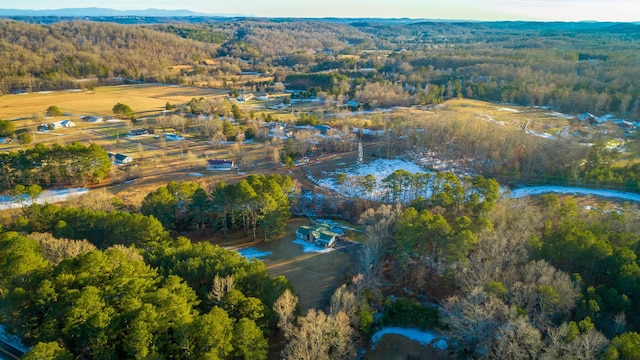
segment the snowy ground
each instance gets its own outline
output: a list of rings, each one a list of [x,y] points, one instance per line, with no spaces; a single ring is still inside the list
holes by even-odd
[[[17,208],[34,203],[42,204],[49,203],[54,203],[64,201],[71,197],[82,195],[90,190],[86,188],[68,188],[64,189],[55,189],[47,190],[34,199],[28,199],[21,201],[13,201],[7,196],[0,196],[0,210],[4,210],[13,208]]]
[[[371,339],[372,344],[372,348],[375,348],[376,343],[385,335],[390,334],[400,335],[425,345],[430,345],[437,349],[444,350],[448,349],[448,344],[446,340],[431,332],[423,331],[415,329],[411,329],[394,327],[388,327],[376,332]]]
[[[537,136],[542,138],[551,139],[555,139],[555,137],[549,134],[542,132],[535,131],[530,129],[526,129],[525,132],[531,135]]]
[[[396,170],[403,169],[411,173],[425,172],[420,166],[413,162],[400,159],[378,159],[370,163],[359,166],[353,166],[331,172],[325,172],[323,178],[316,179],[309,175],[309,179],[318,185],[329,189],[348,197],[352,197],[374,199],[382,199],[386,191],[382,180]],[[609,198],[616,198],[636,202],[640,202],[640,194],[602,189],[595,189],[575,187],[551,186],[533,186],[515,189],[504,193],[504,197],[518,198],[549,193],[580,195],[591,195]],[[371,173],[376,177],[377,183],[375,188],[371,193],[367,193],[358,185],[358,181],[354,182],[350,179],[363,177]],[[343,173],[348,176],[345,184],[339,186],[336,182],[336,178],[339,173]]]
[[[518,198],[549,193],[553,193],[577,195],[592,195],[611,198],[617,198],[636,202],[640,202],[640,194],[603,189],[594,189],[575,187],[551,186],[532,186],[522,188],[514,189],[509,193],[505,193],[505,197]]]
[[[320,253],[326,253],[330,252],[334,250],[333,248],[323,248],[310,243],[300,239],[297,239],[292,242],[295,244],[301,245],[304,253],[309,253],[313,252]]]
[[[577,117],[570,115],[554,111],[546,113],[546,114],[551,116],[558,117],[566,119],[573,119]]]
[[[241,255],[249,260],[254,259],[260,259],[268,256],[272,254],[272,252],[264,251],[251,247],[247,248],[239,249],[236,251]]]
[[[397,170],[403,169],[411,173],[426,172],[418,165],[409,161],[398,159],[378,159],[370,163],[359,166],[356,165],[336,171],[332,173],[326,173],[327,176],[320,179],[315,179],[309,176],[310,180],[320,186],[328,188],[345,196],[352,197],[370,197],[375,198],[381,196],[385,191],[382,184],[382,180]],[[363,177],[370,174],[374,175],[377,181],[377,185],[372,194],[364,194],[364,190],[349,183],[349,177]],[[338,173],[344,173],[347,177],[347,183],[340,185],[335,182]]]

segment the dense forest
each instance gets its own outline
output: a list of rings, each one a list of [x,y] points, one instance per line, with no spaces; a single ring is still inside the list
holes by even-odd
[[[272,75],[276,81],[285,81],[291,89],[331,94],[361,102],[370,107],[405,106],[420,104],[436,104],[447,98],[462,97],[535,106],[552,106],[568,112],[614,113],[622,119],[640,119],[640,97],[635,60],[638,56],[638,25],[609,23],[478,23],[355,21],[351,22],[263,19],[210,19],[200,23],[125,25],[76,21],[39,25],[8,21],[0,22],[2,57],[2,93],[80,87],[76,80],[84,78],[110,79],[114,77],[134,80],[192,84],[221,80],[231,88],[255,88],[256,83],[237,81],[244,71]],[[195,68],[172,72],[170,66],[194,64]],[[213,64],[206,60],[222,56],[226,61]],[[144,56],[150,52],[159,56]]]
[[[110,198],[103,202],[104,210],[96,210],[97,202],[95,198],[89,201],[92,208],[61,207],[49,204],[26,207],[20,220],[11,227],[21,233],[0,229],[0,237],[2,300],[2,322],[8,330],[19,335],[27,346],[34,347],[27,356],[38,358],[134,358],[142,357],[175,358],[265,359],[267,351],[267,338],[278,317],[272,308],[278,297],[290,286],[285,278],[270,278],[263,263],[258,261],[248,261],[237,253],[207,243],[193,244],[184,237],[173,238],[155,217],[128,211],[116,210]],[[185,207],[198,214],[192,199]]]
[[[214,56],[218,46],[184,39],[177,36],[140,27],[86,22],[63,22],[45,26],[2,20],[0,24],[0,47],[2,51],[0,57],[0,92],[4,94],[19,91],[31,91],[78,88],[82,85],[81,79],[110,79],[114,77],[148,81],[167,82],[177,82],[168,68],[173,65],[187,63]]]
[[[49,146],[39,143],[32,148],[16,152],[6,152],[0,153],[0,167],[2,171],[0,178],[0,189],[4,191],[12,189],[17,185],[27,186],[36,185],[47,187],[66,185],[84,185],[101,181],[109,175],[112,164],[106,151],[96,144],[86,145],[75,142],[64,146],[57,144]]]

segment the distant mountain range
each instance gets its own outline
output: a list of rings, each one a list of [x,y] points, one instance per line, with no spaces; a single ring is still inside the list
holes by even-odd
[[[0,16],[7,17],[26,17],[30,16],[37,17],[57,16],[58,17],[106,17],[129,16],[152,17],[183,17],[194,16],[203,17],[207,16],[218,17],[222,16],[225,17],[248,16],[237,14],[210,14],[194,12],[189,10],[171,10],[157,9],[135,10],[119,10],[104,8],[88,7],[90,8],[71,8],[44,10],[3,9],[0,9]]]

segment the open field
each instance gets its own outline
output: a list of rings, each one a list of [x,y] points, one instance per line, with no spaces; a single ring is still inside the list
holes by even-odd
[[[354,261],[354,256],[357,246],[353,245],[339,250],[335,250],[327,253],[303,252],[302,247],[292,242],[296,237],[295,232],[299,226],[309,225],[308,219],[294,219],[288,222],[285,234],[279,238],[269,242],[252,243],[241,233],[226,239],[221,239],[217,236],[207,240],[217,244],[235,249],[251,247],[263,252],[270,252],[271,254],[261,259],[265,264],[270,275],[275,276],[283,275],[294,285],[295,291],[300,300],[300,308],[303,313],[312,308],[324,309],[334,290],[348,280]]]
[[[511,125],[524,127],[549,134],[553,134],[570,125],[570,120],[577,121],[577,117],[571,114],[562,114],[549,109],[512,105],[498,104],[473,100],[463,99],[456,99],[447,101],[441,105],[435,108],[455,112],[459,118],[466,118],[493,122],[503,125]]]
[[[29,117],[35,113],[44,113],[48,106],[55,105],[59,107],[63,113],[69,113],[77,116],[82,115],[112,115],[112,108],[118,102],[128,104],[137,114],[150,115],[159,113],[164,109],[166,102],[181,104],[189,101],[194,97],[201,97],[208,98],[226,96],[228,92],[223,90],[159,84],[140,84],[138,85],[129,85],[98,87],[92,91],[65,91],[47,92],[13,95],[7,95],[0,97],[0,119],[9,119]]]

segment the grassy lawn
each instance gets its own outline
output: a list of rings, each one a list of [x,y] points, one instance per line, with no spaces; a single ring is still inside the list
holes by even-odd
[[[324,308],[336,288],[342,284],[348,279],[353,262],[353,252],[345,252],[336,250],[328,253],[304,253],[301,246],[293,243],[298,226],[310,224],[307,219],[291,219],[287,224],[287,228],[285,234],[279,238],[268,242],[261,242],[253,243],[242,231],[230,234],[225,238],[218,236],[211,236],[207,238],[198,238],[199,241],[209,241],[219,245],[236,249],[250,247],[273,253],[262,259],[271,277],[283,275],[294,285],[296,294],[300,300],[300,307],[303,313],[312,308]]]

